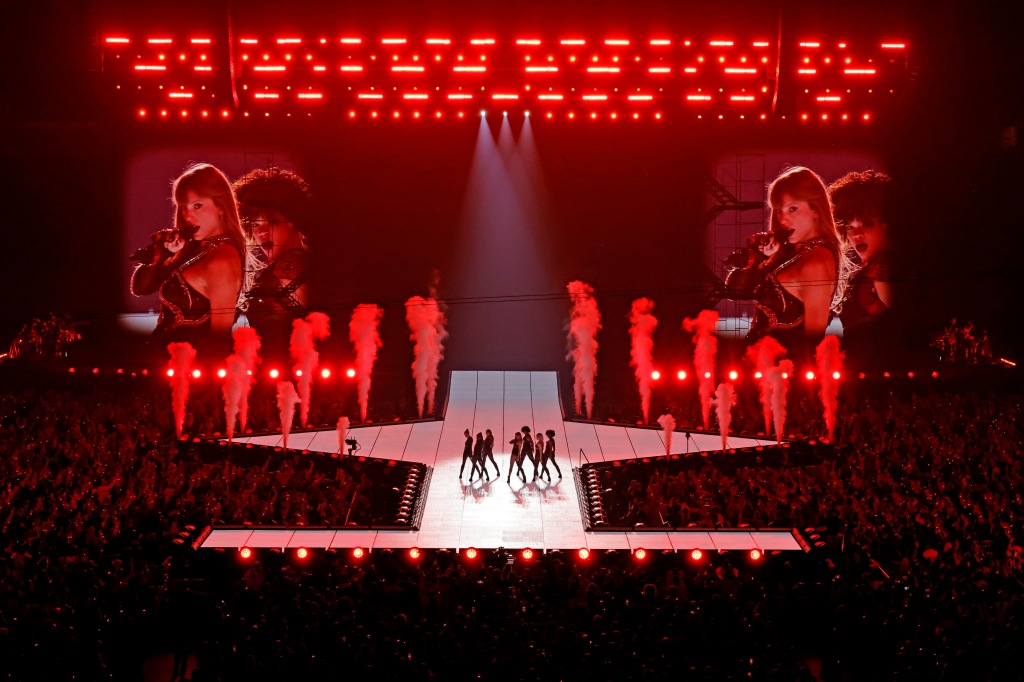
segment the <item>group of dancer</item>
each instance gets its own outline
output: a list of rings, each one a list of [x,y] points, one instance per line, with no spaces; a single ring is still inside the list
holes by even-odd
[[[534,466],[532,481],[543,478],[546,473],[548,482],[553,481],[548,465],[554,466],[559,479],[563,476],[556,460],[555,430],[547,429],[543,434],[538,431],[535,442],[530,426],[523,426],[509,442],[512,447],[506,484],[510,485],[513,472],[525,482],[529,480],[523,468],[524,461],[528,459]],[[500,478],[500,469],[495,460],[493,452],[494,437],[490,429],[485,430],[486,435],[477,432],[475,439],[467,428],[464,433],[466,439],[459,476],[462,480],[467,462],[471,463],[469,482],[473,481],[475,475],[490,480],[487,462],[493,464],[496,471],[496,478]]]

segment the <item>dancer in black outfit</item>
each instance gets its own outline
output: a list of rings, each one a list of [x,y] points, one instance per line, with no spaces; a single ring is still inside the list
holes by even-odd
[[[521,430],[523,434],[523,443],[521,459],[528,458],[534,467],[533,481],[537,480],[538,470],[538,463],[535,455],[533,438],[531,434],[531,430],[529,426],[523,426]]]
[[[464,471],[465,465],[468,459],[472,463],[470,479],[472,481],[473,473],[476,469],[476,463],[473,458],[473,438],[469,430],[467,428],[464,433],[465,438],[466,438],[459,478],[461,481]]]
[[[487,429],[483,449],[483,457],[481,460],[481,464],[485,466],[485,462],[489,458],[491,463],[494,464],[496,471],[496,477],[500,478],[500,469],[495,460],[493,453],[494,437],[490,429]]]
[[[549,461],[554,466],[561,480],[562,474],[555,459],[555,455],[556,447],[554,438],[555,434],[554,430],[549,429],[544,433],[547,437],[546,445],[541,455],[541,477],[546,472],[548,477],[548,481],[551,482],[551,476],[547,466]]]
[[[473,478],[473,472],[479,469],[480,474],[490,481],[490,476],[486,469],[483,452],[484,450],[484,439],[482,433],[477,432],[473,450],[473,466],[471,471],[470,482]]]
[[[517,475],[521,476],[525,483],[526,477],[522,467],[522,453],[523,438],[521,432],[516,432],[515,436],[509,443],[513,445],[510,457],[509,471],[507,479],[509,486],[512,473],[513,467],[518,467]]]

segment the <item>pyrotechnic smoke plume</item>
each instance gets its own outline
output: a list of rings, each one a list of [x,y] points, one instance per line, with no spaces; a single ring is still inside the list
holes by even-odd
[[[694,365],[698,380],[699,394],[701,402],[703,422],[705,431],[709,428],[712,399],[715,383],[714,379],[715,359],[717,348],[717,338],[715,334],[719,317],[717,311],[705,310],[700,312],[696,318],[685,318],[682,326],[685,331],[693,333],[694,349]]]
[[[578,414],[583,414],[582,408],[585,402],[587,419],[592,418],[597,368],[596,354],[598,349],[597,334],[602,327],[600,313],[593,295],[594,289],[589,285],[579,280],[568,283],[567,288],[573,303],[570,315],[569,345],[570,349],[569,357],[573,361],[575,406]]]
[[[662,427],[666,451],[666,455],[671,454],[671,448],[673,432],[676,426],[676,422],[674,418],[671,414],[666,414],[661,416],[657,420],[658,424]]]
[[[834,436],[838,403],[839,380],[836,376],[841,376],[845,355],[840,349],[839,339],[834,336],[826,336],[819,344],[816,349],[816,361],[820,386],[820,394],[824,411],[824,415],[829,441],[834,443]]]
[[[412,368],[416,389],[418,413],[422,418],[426,406],[427,413],[433,413],[439,363],[443,359],[444,343],[448,335],[445,329],[445,317],[435,299],[413,296],[406,303],[406,317],[414,344],[414,360]]]
[[[364,304],[356,307],[352,314],[349,326],[349,337],[354,347],[356,355],[355,367],[358,390],[358,399],[361,421],[366,421],[368,406],[368,398],[371,385],[371,377],[378,350],[383,345],[379,333],[379,327],[384,311],[376,305]]]
[[[781,441],[784,431],[784,425],[786,420],[788,383],[788,377],[792,376],[794,369],[792,361],[783,359],[765,375],[771,384],[771,394],[772,410],[777,444],[781,445]]]
[[[649,420],[653,363],[652,357],[653,343],[653,333],[657,325],[657,320],[652,314],[654,302],[646,298],[641,298],[633,301],[630,314],[631,356],[631,364],[635,369],[635,374],[640,395],[643,419],[646,424]]]
[[[319,356],[315,348],[315,341],[326,339],[330,332],[328,315],[318,312],[312,312],[304,319],[294,320],[290,344],[291,357],[295,363],[294,369],[302,374],[298,378],[298,393],[300,400],[300,420],[304,428],[307,425],[313,375],[318,365]]]
[[[350,424],[350,420],[346,415],[339,418],[337,426],[338,445],[339,449],[338,452],[339,456],[344,454],[346,450],[346,444],[345,442]]]
[[[294,418],[295,406],[300,400],[295,388],[291,382],[279,382],[277,385],[277,402],[279,410],[283,439],[283,446],[286,451],[288,447],[288,438]]]
[[[246,381],[241,384],[242,389],[239,401],[238,416],[240,429],[243,433],[247,425],[248,412],[248,404],[252,386],[255,376],[256,367],[259,361],[258,353],[261,346],[261,340],[256,330],[251,327],[238,327],[233,330],[234,354],[240,358],[244,364],[245,368]]]
[[[188,342],[182,343],[170,343],[167,348],[170,355],[169,368],[174,371],[171,378],[172,390],[172,406],[175,420],[176,434],[179,440],[182,436],[189,391],[189,382],[192,371],[192,365],[196,357],[196,351]]]
[[[755,366],[755,370],[761,374],[759,381],[759,391],[765,426],[765,435],[770,437],[772,430],[773,402],[773,394],[775,383],[770,377],[770,373],[776,365],[777,360],[786,354],[786,350],[777,340],[767,335],[748,348],[746,354],[747,359]]]
[[[226,432],[230,444],[234,436],[236,419],[240,411],[243,394],[249,385],[250,377],[247,372],[244,360],[236,354],[232,354],[226,360],[226,374],[223,389],[226,423]]]
[[[719,423],[723,451],[728,450],[728,437],[730,429],[731,419],[731,410],[736,401],[733,384],[729,382],[722,382],[717,388],[715,395],[715,401],[716,411]]]

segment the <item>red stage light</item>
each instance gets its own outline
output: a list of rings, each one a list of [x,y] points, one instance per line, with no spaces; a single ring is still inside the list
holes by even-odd
[[[660,371],[656,370],[655,370],[651,372],[651,378],[656,381],[661,379],[661,375]]]
[[[356,373],[355,369],[351,368],[349,368],[346,372],[346,376],[351,379],[355,377]]]
[[[410,549],[408,554],[410,559],[414,560],[418,560],[421,555],[420,549],[414,547]]]
[[[381,44],[386,45],[397,45],[406,44],[407,39],[403,38],[385,38],[381,40]]]
[[[355,547],[352,551],[352,555],[354,559],[362,559],[365,555],[365,550],[360,547]]]
[[[805,374],[805,378],[808,380],[814,380],[815,378],[815,373],[812,371],[807,371]]]
[[[577,553],[580,560],[584,560],[585,561],[589,559],[590,555],[590,550],[587,548],[580,548]]]
[[[252,550],[247,547],[242,547],[239,552],[240,557],[244,560],[250,559],[252,555]]]
[[[938,378],[939,374],[937,371],[933,371],[931,374],[932,378]]]
[[[465,558],[472,560],[477,558],[478,554],[477,549],[470,547],[465,552]]]
[[[227,373],[225,369],[222,368],[217,371],[217,376],[222,379],[226,377]]]
[[[731,370],[728,375],[730,380],[735,381],[738,377],[738,372],[734,370]]]
[[[761,372],[760,371],[756,371],[758,372],[755,372],[754,377],[756,379],[761,379],[763,376]]]
[[[841,374],[839,371],[835,371],[834,373],[833,371],[832,377],[834,380],[838,380],[841,378]]]
[[[642,548],[638,548],[634,553],[634,558],[639,561],[645,560],[647,555],[646,550]]]
[[[94,375],[98,375],[99,373],[99,369],[97,368],[93,368],[92,372]]]
[[[680,380],[685,380],[687,377],[687,372],[684,370],[679,370],[677,373],[677,379]]]
[[[705,372],[704,374],[704,378],[706,379],[710,379],[712,375],[711,372]]]
[[[703,555],[702,551],[699,549],[693,549],[690,554],[691,559],[694,561],[699,561],[702,559]]]
[[[526,561],[532,560],[534,556],[533,550],[529,548],[524,548],[521,553],[521,558]]]
[[[73,374],[74,372],[75,374],[76,370],[74,367],[70,367],[68,371]]]
[[[758,549],[752,549],[749,554],[751,561],[758,561],[763,557],[762,552]]]
[[[325,368],[321,370],[321,378],[325,379],[329,379],[331,376],[331,371],[327,368]]]
[[[271,379],[275,379],[279,378],[280,374],[279,370],[275,368],[270,370],[268,374]]]
[[[783,372],[781,375],[783,379],[788,379],[789,377],[789,376],[788,372]]]
[[[915,374],[913,371],[911,371],[907,373],[908,378],[914,378]]]
[[[296,550],[296,555],[298,559],[303,560],[307,558],[309,553],[306,548],[301,547]]]
[[[294,372],[296,377],[302,377],[303,375],[303,373],[301,369],[295,369]]]

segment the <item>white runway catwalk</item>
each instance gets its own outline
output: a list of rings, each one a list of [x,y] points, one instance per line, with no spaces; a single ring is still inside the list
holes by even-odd
[[[419,531],[212,530],[202,547],[280,547],[453,548],[531,548],[539,550],[590,548],[601,549],[729,549],[801,549],[790,531],[658,532],[630,533],[585,533],[571,467],[580,465],[582,449],[590,463],[666,454],[661,429],[563,422],[555,372],[462,371],[452,373],[444,421],[355,427],[349,433],[361,443],[360,455],[424,463],[433,470]],[[554,428],[563,479],[559,480],[552,466],[553,481],[522,482],[513,475],[511,485],[506,484],[511,437],[526,424],[536,433]],[[490,428],[495,436],[495,457],[501,470],[500,477],[468,484],[469,466],[460,483],[459,472],[467,427],[473,435]],[[337,452],[337,434],[334,430],[291,434],[289,448],[323,452]],[[712,451],[721,446],[719,435],[675,433],[672,452]],[[280,434],[249,438],[247,442],[275,446],[282,444]],[[729,446],[739,448],[769,443],[746,438],[730,438]],[[530,477],[533,470],[527,461],[524,467]]]

